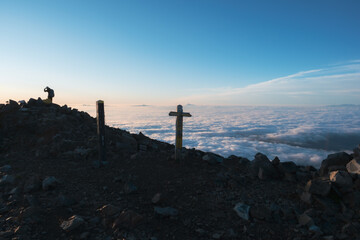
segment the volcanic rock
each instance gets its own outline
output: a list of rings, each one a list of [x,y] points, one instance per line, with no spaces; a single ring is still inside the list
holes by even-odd
[[[215,164],[222,163],[223,161],[223,157],[220,156],[216,154],[212,153],[206,153],[202,158],[203,160],[208,162],[210,164]]]
[[[11,170],[12,169],[10,165],[5,165],[1,167],[0,168],[0,172],[3,173],[9,173]]]
[[[106,126],[107,164],[95,169],[92,163],[99,160],[96,120],[88,114],[69,107],[43,103],[41,99],[33,99],[24,104],[12,103],[0,105],[0,167],[0,179],[7,175],[15,177],[14,183],[0,185],[0,232],[12,239],[137,239],[261,239],[265,240],[280,239],[320,239],[320,231],[336,239],[354,239],[358,236],[352,225],[359,220],[360,202],[360,179],[357,174],[349,173],[353,180],[352,191],[343,191],[341,186],[350,183],[345,164],[331,163],[331,155],[322,163],[326,178],[318,178],[319,172],[311,166],[297,166],[292,163],[283,163],[276,157],[272,162],[263,154],[257,154],[252,162],[240,156],[232,156],[223,161],[222,156],[193,149],[182,148],[184,159],[182,165],[170,160],[174,152],[174,145],[150,139],[142,134],[137,134]],[[54,176],[61,181],[61,187],[50,184],[41,191],[42,184],[52,179],[45,176]],[[337,152],[335,159],[346,158],[346,154]],[[350,158],[357,159],[359,154],[356,148]],[[300,227],[297,217],[303,214],[301,221],[304,226]],[[327,173],[338,170],[340,174],[331,173],[331,182]],[[348,222],[353,224],[345,227],[342,234],[341,230]],[[261,181],[275,178],[275,181]],[[7,170],[10,163],[12,169]]]
[[[261,153],[257,153],[255,156],[255,158],[251,163],[251,169],[254,176],[258,176],[261,180],[271,179],[275,179],[279,178],[279,173],[267,157],[267,156]]]
[[[334,166],[346,166],[346,165],[351,159],[350,155],[344,152],[339,152],[341,153],[336,153],[328,155],[328,156],[326,159],[322,161],[321,166],[319,172],[321,177],[322,176],[326,176],[328,173],[329,167]]]
[[[327,179],[319,178],[315,178],[317,179],[309,180],[305,188],[306,190],[306,191],[310,192],[310,193],[322,196],[327,196],[329,193],[331,189],[331,184],[329,180]]]
[[[99,209],[98,210],[103,216],[108,217],[112,216],[118,213],[119,211],[120,213],[120,208],[114,206],[110,204],[106,204],[108,205],[105,205]]]
[[[360,159],[355,159],[355,158],[353,159],[349,162],[346,164],[346,168],[349,173],[356,174],[360,174]]]
[[[39,190],[41,187],[41,182],[39,177],[34,175],[32,176],[25,182],[24,187],[24,192],[27,193],[28,193]]]
[[[157,215],[160,215],[165,217],[176,216],[178,215],[178,210],[174,208],[170,207],[154,207],[154,210]]]
[[[0,180],[0,185],[1,185],[11,184],[9,185],[14,184],[15,180],[15,177],[11,175],[4,175]]]
[[[299,225],[300,224],[302,226],[310,226],[314,224],[314,222],[312,218],[305,213],[304,213],[298,216]]]
[[[250,206],[247,205],[243,203],[237,203],[234,208],[233,208],[235,212],[236,212],[238,216],[245,220],[249,220],[250,214],[249,215],[250,211]]]
[[[153,197],[151,201],[152,201],[153,204],[156,204],[160,202],[161,200],[161,193],[156,193]]]
[[[63,230],[68,231],[72,231],[78,228],[85,223],[84,219],[79,216],[75,215],[74,215],[67,220],[62,222],[60,226]]]
[[[112,228],[120,228],[118,227],[125,228],[133,228],[140,224],[143,220],[145,218],[141,215],[131,210],[125,210],[123,211],[122,211],[118,218],[115,220],[112,226]]]
[[[50,177],[46,177],[43,181],[42,184],[42,188],[45,192],[46,191],[53,189],[57,186],[58,182],[58,181],[55,177],[51,176]]]
[[[347,171],[333,171],[331,172],[330,173],[330,181],[342,189],[347,189],[352,188],[352,183],[353,185],[352,178]]]

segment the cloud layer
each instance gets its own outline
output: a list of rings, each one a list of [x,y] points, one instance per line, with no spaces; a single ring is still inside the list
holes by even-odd
[[[257,152],[261,152],[272,158],[278,155],[281,161],[294,161],[300,164],[310,164],[318,167],[321,162],[330,153],[341,151],[351,151],[360,141],[360,105],[329,106],[323,107],[274,107],[226,106],[199,106],[189,105],[184,107],[184,111],[190,112],[194,117],[184,119],[184,146],[217,153],[226,157],[232,154],[252,159]],[[174,144],[175,132],[175,118],[168,116],[169,111],[175,110],[175,107],[157,107],[149,106],[123,107],[107,106],[106,111],[106,121],[108,125],[125,129],[133,133],[141,132],[153,138]],[[94,108],[84,107],[78,107],[89,112],[94,116]]]

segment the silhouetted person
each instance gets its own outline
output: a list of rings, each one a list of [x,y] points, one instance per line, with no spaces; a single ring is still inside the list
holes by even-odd
[[[45,103],[49,104],[52,103],[52,100],[55,95],[54,92],[55,91],[47,86],[44,90],[44,92],[47,92],[48,94],[48,95],[47,99],[44,100],[44,104]]]

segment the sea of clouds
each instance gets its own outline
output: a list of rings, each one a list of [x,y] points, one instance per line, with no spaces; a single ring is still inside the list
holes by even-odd
[[[227,106],[206,106],[184,105],[184,111],[193,114],[190,118],[184,118],[184,131],[183,142],[185,147],[214,152],[226,157],[230,155],[245,157],[251,160],[257,152],[262,152],[272,159],[277,156],[283,161],[293,161],[299,164],[318,167],[328,154],[341,151],[351,152],[360,142],[360,105],[325,106],[317,107],[293,107]],[[115,127],[127,130],[132,133],[142,133],[152,138],[174,144],[175,138],[175,118],[168,115],[170,111],[176,111],[176,106],[166,107],[138,105],[134,106],[105,106],[106,124]],[[95,117],[95,106],[77,106],[81,110],[86,111]]]

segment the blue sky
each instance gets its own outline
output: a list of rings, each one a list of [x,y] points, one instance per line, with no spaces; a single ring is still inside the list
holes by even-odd
[[[70,103],[93,103],[98,99],[103,99],[110,104],[181,104],[248,105],[287,104],[298,105],[359,103],[360,63],[360,1],[208,1],[27,1],[1,0],[0,5],[0,103],[12,98],[17,100],[46,95],[41,91],[47,85],[55,89],[55,101],[61,104]]]

